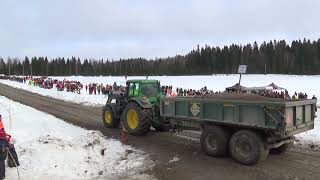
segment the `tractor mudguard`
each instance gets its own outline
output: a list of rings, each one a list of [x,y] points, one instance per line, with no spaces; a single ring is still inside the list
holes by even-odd
[[[145,101],[133,99],[131,99],[127,101],[127,105],[129,102],[135,102],[136,103],[144,109],[148,109],[152,108],[152,105],[149,103]]]

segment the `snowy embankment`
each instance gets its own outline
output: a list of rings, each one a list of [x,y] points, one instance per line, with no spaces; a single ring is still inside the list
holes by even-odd
[[[297,138],[295,140],[294,147],[298,148],[307,149],[315,151],[320,151],[320,113],[319,111],[316,113],[317,117],[315,118],[315,122],[314,129],[294,136]]]
[[[122,145],[119,141],[113,139],[109,139],[97,131],[90,131],[67,123],[53,116],[16,102],[10,100],[0,95],[0,109],[7,132],[13,135],[16,142],[16,148],[19,158],[21,166],[19,168],[21,179],[116,179],[120,177],[126,179],[127,177],[141,179],[152,178],[148,175],[140,173],[151,168],[153,164],[148,155],[143,152],[126,145]],[[18,179],[17,173],[15,168],[7,168],[7,179]]]
[[[52,89],[44,89],[37,86],[27,85],[29,84],[14,81],[6,80],[0,80],[0,83],[8,85],[19,89],[23,89],[34,93],[49,97],[74,103],[87,105],[90,106],[101,106],[105,104],[107,100],[107,96],[103,95],[90,95],[84,90],[86,89],[82,89],[81,94],[74,93],[65,91],[57,91],[55,87]]]

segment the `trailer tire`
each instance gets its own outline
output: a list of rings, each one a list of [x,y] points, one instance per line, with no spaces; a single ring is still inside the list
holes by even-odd
[[[288,144],[284,144],[276,148],[271,149],[270,152],[273,154],[281,154],[285,152],[293,146],[293,143],[286,143]]]
[[[140,107],[140,106],[133,102],[129,102],[124,110],[122,114],[121,119],[123,126],[124,127],[126,132],[133,135],[144,135],[150,130],[151,122],[150,124],[151,120],[150,117],[146,110]]]
[[[269,151],[266,146],[266,145],[261,137],[261,136],[254,132],[247,130],[241,130],[232,135],[232,136],[229,143],[229,150],[231,155],[233,159],[242,164],[247,165],[253,165],[257,163],[260,160],[266,159],[268,157]]]
[[[216,157],[221,156],[225,156],[227,153],[228,148],[228,144],[230,137],[230,133],[224,128],[219,126],[211,125],[209,126],[205,126],[201,134],[201,136],[200,141],[202,150],[207,154],[207,155]]]
[[[113,109],[112,110],[111,106],[107,105],[105,106],[104,107],[102,113],[102,120],[105,127],[110,128],[115,128],[119,127],[119,119],[116,119],[115,116]]]

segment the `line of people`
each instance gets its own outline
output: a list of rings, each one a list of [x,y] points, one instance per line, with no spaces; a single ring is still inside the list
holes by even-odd
[[[20,82],[24,82],[30,85],[36,86],[47,89],[51,89],[56,87],[57,91],[64,91],[65,89],[69,92],[80,93],[82,88],[84,88],[83,84],[78,81],[71,81],[64,79],[63,81],[55,79],[44,77],[20,76],[8,76],[0,75],[0,79],[5,79]],[[167,86],[161,86],[161,91],[164,96],[199,96],[220,93],[222,92],[216,92],[209,90],[206,86],[198,90],[194,89],[184,89],[179,87],[174,90],[172,85]],[[109,84],[105,85],[101,83],[90,83],[85,85],[85,89],[89,94],[96,95],[108,95],[112,93],[122,92],[126,92],[126,87],[121,85],[117,85],[115,81],[113,85]],[[308,95],[305,93],[300,92],[300,93],[295,92],[291,97],[287,90],[278,92],[279,91],[264,90],[266,91],[262,91],[252,92],[253,93],[262,96],[270,98],[275,98],[294,99],[292,100],[299,99],[307,99]],[[317,98],[313,95],[312,100]]]
[[[195,95],[199,96],[203,95],[214,94],[215,92],[211,90],[208,90],[206,86],[202,88],[199,90],[191,89],[187,89],[179,88],[179,87],[174,90],[173,89],[171,85],[169,86],[162,86],[161,89],[162,94],[166,96],[195,96]]]
[[[101,95],[99,94],[107,95],[111,94],[114,91],[119,91],[123,92],[127,90],[126,89],[125,87],[121,85],[117,85],[115,81],[113,85],[109,84],[104,85],[101,83],[90,83],[86,85],[85,84],[85,88],[86,92],[89,92],[89,94],[92,94],[97,95],[95,94]]]

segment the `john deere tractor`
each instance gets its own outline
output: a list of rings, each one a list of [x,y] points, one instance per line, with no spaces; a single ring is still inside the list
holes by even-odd
[[[165,123],[160,117],[159,105],[162,97],[160,86],[160,82],[156,80],[128,80],[126,84],[126,93],[113,93],[109,95],[108,100],[103,110],[102,116],[104,125],[109,128],[118,128],[121,122],[122,125],[129,134],[138,135],[142,135],[148,132],[152,126],[157,130],[162,130],[166,128]]]

